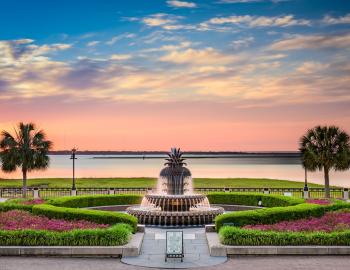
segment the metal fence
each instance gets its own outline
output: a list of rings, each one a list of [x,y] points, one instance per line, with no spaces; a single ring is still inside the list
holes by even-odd
[[[195,193],[207,194],[213,192],[249,192],[271,194],[298,197],[304,197],[304,192],[303,188],[221,188],[217,188],[194,188]],[[76,190],[76,195],[86,195],[109,194],[134,194],[143,195],[155,191],[155,189],[149,188],[80,188]],[[27,191],[27,198],[35,197],[46,198],[51,198],[65,196],[71,196],[73,191],[69,188],[43,188],[37,189],[30,187]],[[8,187],[6,188],[0,188],[0,198],[18,198],[22,196],[22,188],[14,188]],[[331,188],[330,193],[332,198],[346,198],[345,191],[348,195],[348,190],[341,188]],[[309,198],[320,198],[324,197],[324,188],[309,188]],[[37,192],[36,196],[33,195]]]

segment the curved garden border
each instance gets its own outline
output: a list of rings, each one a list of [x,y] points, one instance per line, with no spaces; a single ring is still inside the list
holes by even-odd
[[[271,245],[275,246],[292,245],[321,245],[334,246],[341,245],[350,246],[350,231],[329,233],[319,232],[312,233],[296,232],[270,232],[239,228],[245,225],[266,224],[271,224],[283,221],[295,220],[310,217],[320,217],[329,211],[333,211],[343,209],[350,209],[349,203],[339,201],[329,205],[321,205],[305,203],[303,199],[294,198],[274,195],[252,194],[245,196],[247,194],[231,193],[215,193],[208,196],[214,201],[222,204],[232,202],[239,205],[243,200],[245,204],[256,205],[257,200],[261,200],[263,205],[271,208],[234,212],[224,214],[217,217],[215,221],[216,232],[219,232],[221,242],[226,245],[247,246],[252,246]]]

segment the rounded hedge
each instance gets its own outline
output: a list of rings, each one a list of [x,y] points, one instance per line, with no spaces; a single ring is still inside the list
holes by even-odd
[[[52,199],[47,202],[48,204],[61,207],[80,208],[99,206],[114,205],[121,205],[140,204],[142,200],[143,196],[139,195],[129,194],[119,194],[117,195],[91,195],[73,196],[63,197]]]
[[[224,245],[247,246],[296,246],[305,245],[309,246],[315,245],[338,246],[350,246],[350,230],[337,232],[286,232],[264,231],[225,226],[221,229],[219,234],[220,240]]]
[[[263,207],[268,207],[290,206],[299,204],[304,203],[305,200],[300,198],[289,197],[278,195],[270,195],[258,193],[236,192],[216,192],[214,193],[209,193],[207,196],[211,204],[222,204],[241,205],[254,206],[258,206],[258,202],[261,201]]]
[[[123,224],[118,224],[109,228],[103,229],[90,229],[74,230],[61,232],[41,230],[0,230],[0,246],[110,246],[123,245],[127,243],[131,236],[131,230],[130,226]]]

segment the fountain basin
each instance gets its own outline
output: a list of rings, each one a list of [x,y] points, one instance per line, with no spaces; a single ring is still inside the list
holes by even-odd
[[[216,216],[223,213],[224,209],[220,207],[198,208],[195,210],[179,212],[163,211],[159,210],[145,209],[141,207],[129,207],[126,212],[138,218],[138,222],[141,224],[160,226],[189,226],[210,224],[213,223]]]

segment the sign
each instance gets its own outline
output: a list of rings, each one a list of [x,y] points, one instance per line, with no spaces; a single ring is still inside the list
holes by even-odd
[[[167,231],[166,234],[166,252],[165,261],[167,261],[167,258],[181,258],[181,263],[183,260],[184,255],[183,248],[183,232],[181,231]]]
[[[284,192],[284,196],[292,197],[292,192]]]

